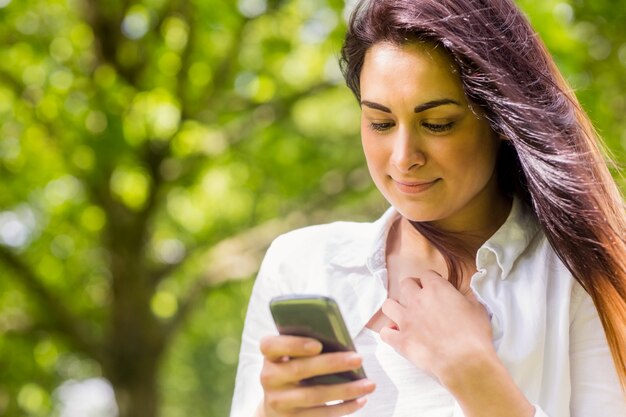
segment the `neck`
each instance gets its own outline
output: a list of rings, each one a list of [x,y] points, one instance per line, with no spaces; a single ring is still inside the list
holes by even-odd
[[[511,209],[512,201],[503,196],[496,201],[491,202],[489,209],[478,210],[481,215],[470,218],[459,218],[444,222],[430,222],[429,226],[433,227],[444,234],[448,234],[464,248],[468,255],[467,261],[473,262],[473,257],[478,249],[499,229],[506,220]],[[430,241],[411,224],[409,220],[403,217],[398,224],[397,247],[402,252],[406,251],[410,253],[424,253],[432,259],[440,258],[440,254]]]
[[[498,194],[495,198],[487,200],[481,199],[476,199],[468,204],[463,213],[446,219],[429,222],[435,227],[443,232],[448,232],[453,234],[473,236],[487,240],[505,221],[510,211],[512,204],[512,200],[502,195]]]

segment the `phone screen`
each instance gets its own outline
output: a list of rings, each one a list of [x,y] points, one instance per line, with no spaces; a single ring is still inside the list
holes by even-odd
[[[356,351],[337,304],[332,298],[323,296],[301,295],[278,296],[270,301],[270,308],[276,325],[280,334],[313,338],[319,340],[323,346],[322,353],[345,351]],[[300,382],[305,385],[332,384],[352,381],[365,378],[364,370],[360,368],[352,371],[313,377]]]

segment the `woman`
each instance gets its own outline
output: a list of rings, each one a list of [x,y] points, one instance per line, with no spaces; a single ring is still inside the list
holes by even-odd
[[[440,416],[626,416],[626,403],[622,389],[626,384],[626,315],[625,215],[623,199],[610,175],[593,128],[533,30],[511,0],[362,0],[352,17],[342,52],[343,74],[362,107],[361,139],[371,177],[392,207],[375,224],[337,223],[294,231],[278,238],[268,251],[254,289],[245,323],[232,416]],[[341,307],[359,354],[342,353],[320,354],[320,343],[304,338],[276,336],[267,305],[272,296],[290,293],[312,293],[333,296]],[[362,364],[369,379],[331,386],[300,386],[298,382],[307,377],[356,368]]]

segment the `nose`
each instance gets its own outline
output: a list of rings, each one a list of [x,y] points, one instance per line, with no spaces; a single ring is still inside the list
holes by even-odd
[[[425,164],[426,162],[426,157],[421,146],[418,136],[412,129],[408,128],[398,129],[394,142],[391,162],[393,165],[399,172],[406,173]]]

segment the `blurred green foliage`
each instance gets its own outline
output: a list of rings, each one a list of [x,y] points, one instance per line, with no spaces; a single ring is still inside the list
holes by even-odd
[[[370,183],[359,148],[359,109],[341,79],[336,61],[345,27],[346,6],[340,0],[143,0],[0,0],[0,416],[44,416],[59,413],[55,389],[65,381],[106,376],[120,393],[130,393],[149,378],[157,379],[152,398],[163,417],[228,415],[241,329],[247,300],[258,263],[270,239],[282,231],[303,224],[341,218],[372,219],[384,206]],[[626,8],[612,0],[520,1],[619,162],[626,146],[626,100],[621,87],[626,84]],[[126,404],[120,414],[129,416],[136,407]],[[151,416],[149,407],[137,415]]]

